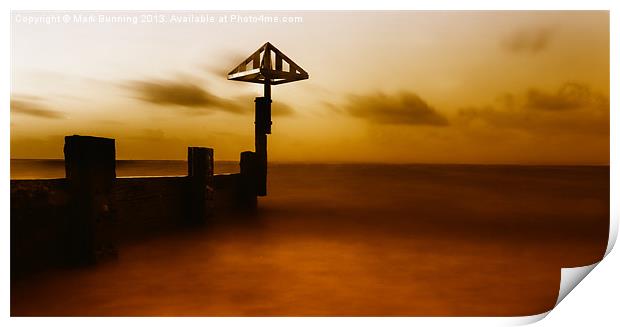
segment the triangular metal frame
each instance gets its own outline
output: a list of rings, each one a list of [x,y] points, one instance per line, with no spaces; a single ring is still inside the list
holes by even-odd
[[[300,80],[309,79],[309,74],[274,46],[267,42],[228,74],[228,79],[233,80],[263,84],[269,83],[271,85],[276,85]],[[284,62],[288,67],[288,71],[284,70],[285,67]]]

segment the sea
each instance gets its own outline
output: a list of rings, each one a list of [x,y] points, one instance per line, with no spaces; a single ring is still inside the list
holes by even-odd
[[[606,249],[609,229],[609,166],[564,166],[271,163],[268,175],[268,196],[259,198],[257,212],[243,217],[224,217],[217,223],[199,229],[178,231],[122,244],[118,259],[92,267],[41,272],[28,279],[11,281],[11,315],[18,316],[417,316],[509,316],[538,314],[553,308],[558,294],[561,268],[588,265],[601,259]],[[117,176],[172,176],[187,174],[187,164],[183,161],[117,161]],[[60,178],[64,176],[63,160],[11,160],[11,179]],[[238,164],[234,162],[215,162],[215,173],[238,173]]]

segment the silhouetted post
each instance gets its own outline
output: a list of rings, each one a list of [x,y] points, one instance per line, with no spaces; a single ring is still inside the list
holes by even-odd
[[[257,159],[258,170],[256,195],[265,196],[267,192],[267,134],[271,134],[271,99],[268,97],[257,97],[255,100],[255,148]],[[269,90],[269,84],[265,84],[265,90]]]
[[[214,174],[213,167],[213,149],[201,147],[188,147],[188,167],[189,189],[189,215],[190,223],[204,223],[211,215],[213,211]]]
[[[88,264],[93,263],[103,256],[116,253],[115,217],[111,197],[112,190],[116,176],[115,171],[115,139],[74,135],[65,137],[64,153],[66,177],[71,198],[69,205],[69,214],[67,228],[66,243],[69,261],[74,264]]]
[[[259,173],[258,166],[258,162],[256,153],[249,151],[241,152],[240,165],[241,184],[239,198],[241,206],[248,208],[255,208],[257,204],[257,185]]]
[[[277,85],[285,83],[307,79],[309,78],[308,73],[271,44],[267,42],[246,59],[229,72],[227,79],[255,83],[264,84],[264,97],[256,97],[255,102],[255,148],[258,165],[257,196],[263,196],[267,195],[267,134],[271,134],[271,85]],[[248,68],[251,62],[251,69]],[[286,69],[284,63],[288,66]]]

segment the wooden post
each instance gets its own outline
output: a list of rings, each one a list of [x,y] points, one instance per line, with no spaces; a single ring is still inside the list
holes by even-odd
[[[240,206],[246,208],[256,208],[257,204],[257,183],[259,174],[257,162],[258,164],[256,153],[249,151],[241,152],[240,165],[241,185],[239,191],[239,198]]]
[[[111,194],[116,176],[115,171],[115,139],[73,135],[65,137],[64,151],[66,178],[69,187],[70,197],[66,233],[66,250],[70,264],[89,264],[94,263],[103,256],[116,255],[115,213],[111,199]]]
[[[257,158],[258,173],[257,184],[257,196],[267,196],[267,134],[271,134],[271,99],[268,97],[257,97],[255,100],[255,150]],[[267,90],[270,89],[266,83],[265,92],[267,94]]]
[[[214,174],[213,169],[213,149],[201,147],[188,147],[188,167],[189,189],[189,213],[188,217],[191,223],[204,223],[213,213]]]

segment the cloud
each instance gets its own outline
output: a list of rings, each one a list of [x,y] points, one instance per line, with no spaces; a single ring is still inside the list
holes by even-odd
[[[218,97],[204,89],[198,85],[188,81],[154,80],[150,81],[135,81],[129,83],[130,87],[137,94],[139,99],[143,101],[159,105],[169,105],[178,106],[191,109],[190,113],[199,114],[209,113],[211,111],[218,110],[236,113],[241,113],[242,109],[234,102]]]
[[[381,124],[404,125],[418,125],[445,126],[449,124],[447,119],[417,95],[413,93],[403,91],[394,95],[387,95],[379,92],[371,95],[351,95],[348,102],[344,108],[345,112],[355,117],[362,118],[372,123]]]
[[[533,109],[557,111],[573,110],[583,108],[609,105],[605,97],[593,93],[587,85],[576,83],[566,83],[553,93],[549,93],[535,89],[530,89],[527,93],[525,107]]]
[[[135,81],[128,83],[129,87],[137,94],[137,98],[143,101],[162,106],[171,106],[185,108],[184,112],[188,114],[206,114],[218,111],[222,111],[237,114],[253,114],[254,102],[254,96],[249,94],[238,96],[231,99],[227,99],[219,97],[210,92],[196,83],[188,81],[168,80],[151,80],[147,81]],[[277,116],[289,116],[294,114],[294,110],[288,105],[280,101],[273,101],[272,106],[272,115]]]
[[[35,117],[51,119],[59,119],[64,118],[64,115],[60,112],[49,109],[46,105],[39,103],[43,100],[41,98],[32,96],[13,96],[10,103],[11,113],[16,113]]]
[[[587,85],[576,83],[565,83],[554,92],[548,92],[533,88],[521,94],[509,94],[499,97],[497,104],[475,107],[469,107],[460,109],[454,122],[459,125],[479,128],[483,125],[506,130],[512,129],[541,134],[565,133],[578,134],[602,134],[609,133],[609,100],[607,96],[591,91]]]
[[[203,67],[205,71],[219,78],[226,79],[229,72],[232,70],[244,60],[248,57],[250,53],[244,53],[240,51],[229,50],[209,58],[209,62],[205,63]]]
[[[552,40],[553,30],[549,28],[543,28],[539,27],[537,28],[523,29],[515,31],[502,41],[502,46],[508,51],[514,53],[537,53],[547,49]]]

